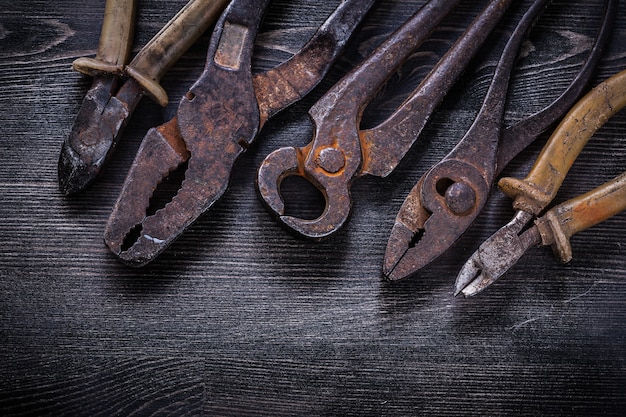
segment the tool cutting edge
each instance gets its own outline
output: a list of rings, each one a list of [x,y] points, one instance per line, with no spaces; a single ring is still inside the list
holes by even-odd
[[[84,98],[69,135],[63,142],[58,163],[58,179],[60,191],[66,195],[77,194],[87,187],[100,170],[104,160],[102,153],[102,142],[89,135],[95,131],[89,126],[91,118],[100,114],[106,107],[109,100],[117,86],[121,74],[129,56],[135,20],[136,4],[135,0],[107,0],[105,4],[104,15],[96,58],[78,58],[73,63],[73,68],[77,71],[93,77],[92,84]]]

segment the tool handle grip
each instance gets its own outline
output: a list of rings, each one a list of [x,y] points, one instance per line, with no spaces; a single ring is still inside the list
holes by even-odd
[[[376,0],[343,0],[341,3],[312,37],[291,59],[266,72],[255,75],[253,80],[261,116],[261,126],[271,117],[286,107],[304,96],[319,83],[334,62],[357,27]]]
[[[571,108],[586,89],[598,63],[602,56],[611,38],[615,21],[618,14],[619,0],[605,0],[605,7],[599,30],[594,43],[578,73],[572,80],[568,87],[546,107],[538,112],[506,128],[502,133],[499,146],[496,175],[500,174],[510,161],[542,134]]]
[[[598,85],[580,100],[568,113],[556,129],[544,147],[527,177],[522,180],[514,178],[502,178],[499,182],[499,186],[505,194],[514,199],[514,208],[535,214],[539,214],[552,201],[574,161],[593,134],[611,117],[626,105],[626,69]]]
[[[176,62],[189,47],[214,23],[226,4],[228,0],[190,0],[135,56],[131,63],[126,68],[126,73],[141,85],[149,96],[159,104],[163,106],[167,105],[168,98],[166,93],[159,83],[162,77],[172,64]]]
[[[541,236],[543,245],[553,245],[555,251],[562,261],[567,262],[571,259],[571,250],[568,239],[575,234],[599,223],[621,212],[626,210],[626,171],[616,178],[589,192],[567,201],[551,209],[541,218],[537,220],[536,224]]]
[[[131,47],[132,42],[136,8],[136,4],[135,0],[107,0],[105,5],[104,16],[97,53],[95,58],[89,58],[85,57],[76,59],[73,63],[73,67],[75,70],[85,74],[94,76],[100,74],[118,74],[122,72],[124,64],[127,62]]]

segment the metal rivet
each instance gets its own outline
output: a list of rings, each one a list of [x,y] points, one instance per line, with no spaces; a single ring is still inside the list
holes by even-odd
[[[316,160],[317,165],[326,171],[330,173],[336,173],[340,171],[345,165],[345,157],[342,151],[335,148],[328,147],[321,150],[317,159]]]
[[[457,182],[448,187],[445,193],[446,204],[450,210],[457,214],[461,214],[470,210],[475,206],[476,200],[476,196],[474,190],[466,184],[461,182]]]

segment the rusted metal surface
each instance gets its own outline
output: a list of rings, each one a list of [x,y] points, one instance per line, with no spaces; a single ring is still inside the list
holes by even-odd
[[[457,241],[476,219],[485,205],[496,176],[513,157],[542,133],[568,110],[586,85],[609,37],[617,2],[612,0],[607,1],[603,23],[595,44],[579,74],[564,93],[542,111],[502,132],[502,123],[510,75],[519,49],[533,23],[547,4],[547,0],[537,0],[527,11],[505,47],[482,107],[473,124],[461,141],[445,158],[430,169],[411,190],[398,214],[390,236],[384,262],[383,273],[389,280],[398,280],[412,275],[441,255]]]
[[[164,250],[223,195],[227,188],[235,161],[252,143],[267,120],[276,113],[304,96],[323,78],[356,27],[376,0],[350,0],[342,2],[302,49],[289,60],[266,72],[251,75],[251,62],[254,43],[260,22],[269,0],[234,0],[227,8],[217,25],[209,47],[207,62],[204,72],[181,101],[175,118],[161,127],[150,130],[144,139],[105,229],[105,241],[111,250],[124,262],[134,266],[141,266],[151,261]],[[146,211],[157,185],[170,173],[186,163],[185,179],[177,193],[164,207],[153,215],[147,215]]]
[[[348,219],[351,208],[350,186],[354,178],[367,174],[385,176],[392,172],[417,138],[430,116],[500,19],[509,5],[509,0],[492,1],[411,95],[387,120],[372,129],[359,130],[363,111],[386,80],[430,34],[455,5],[455,1],[434,0],[428,3],[395,32],[360,65],[350,72],[310,109],[309,114],[315,125],[314,140],[303,148],[286,147],[277,150],[266,157],[259,170],[257,181],[260,193],[269,210],[276,216],[277,220],[291,230],[305,237],[316,239],[327,237],[341,228]],[[309,220],[286,215],[280,189],[281,180],[292,174],[304,177],[320,190],[326,201],[325,209],[317,219]]]
[[[124,66],[125,62],[120,62],[109,70],[119,75],[122,71],[129,78],[124,82],[113,75],[102,75],[95,79],[93,87],[87,94],[75,121],[69,136],[62,146],[58,166],[58,178],[61,191],[65,194],[70,195],[82,192],[96,179],[112,155],[127,123],[143,95],[147,94],[163,107],[168,101],[167,95],[158,82],[174,62],[214,23],[227,0],[191,0],[142,48],[128,65]],[[128,39],[128,45],[132,39],[116,25],[116,32],[109,22],[115,22],[121,19],[109,14],[105,21],[105,28],[110,27],[102,37],[118,47],[100,45],[98,55],[102,49],[120,58],[126,55],[119,52],[120,38]],[[96,72],[106,71],[108,67],[91,63],[95,60],[83,59],[74,65],[83,72],[89,72],[91,67]],[[127,18],[130,5],[126,8],[116,7],[111,9]]]
[[[503,178],[499,184],[504,193],[515,200],[513,204],[517,211],[514,219],[485,241],[466,263],[457,278],[455,294],[462,293],[467,296],[475,295],[493,283],[515,264],[528,249],[536,244],[551,245],[562,262],[568,262],[572,256],[569,238],[574,234],[598,223],[626,209],[626,173],[592,191],[557,206],[535,221],[535,225],[522,233],[523,229],[551,203],[575,160],[594,133],[615,114],[626,106],[626,69],[597,86],[577,103],[568,113],[551,136],[528,175],[525,179]]]

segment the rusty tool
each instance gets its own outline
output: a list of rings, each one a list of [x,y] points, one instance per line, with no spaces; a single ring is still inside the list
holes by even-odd
[[[475,295],[493,283],[515,264],[530,247],[540,245],[551,245],[558,258],[564,262],[569,262],[573,256],[569,238],[576,233],[592,226],[626,209],[626,172],[592,191],[554,207],[535,221],[533,226],[525,230],[526,226],[548,206],[555,196],[574,161],[593,134],[616,113],[626,106],[626,69],[601,83],[580,100],[568,113],[551,136],[525,179],[503,178],[498,183],[503,192],[512,199],[516,213],[512,220],[482,244],[461,269],[455,285],[455,295],[462,293],[466,296]]]
[[[520,46],[532,24],[547,4],[547,0],[538,0],[533,3],[520,21],[504,49],[482,107],[474,122],[463,138],[450,153],[426,172],[409,193],[397,216],[389,238],[384,261],[383,274],[387,279],[396,280],[411,276],[437,258],[453,245],[472,224],[484,207],[495,178],[512,158],[546,130],[572,106],[587,84],[609,38],[618,2],[614,0],[607,0],[603,22],[595,43],[582,69],[564,93],[543,110],[503,130],[502,124],[510,75]]]
[[[124,67],[124,74],[130,77],[119,87],[117,78],[108,76],[106,84],[101,84],[98,89],[88,94],[77,116],[69,136],[63,144],[58,165],[58,178],[61,191],[67,195],[76,194],[85,190],[97,177],[113,153],[119,139],[129,119],[142,97],[146,94],[162,106],[168,105],[168,96],[158,82],[171,66],[215,21],[228,0],[191,0],[142,48],[128,65]],[[82,71],[94,67],[98,71],[113,71],[118,74],[120,70],[101,65],[95,67],[89,59],[82,59],[74,66]],[[110,34],[106,38],[116,37]]]
[[[105,243],[124,262],[134,266],[141,266],[151,261],[166,248],[221,197],[227,188],[235,161],[252,143],[268,119],[309,92],[324,76],[361,20],[376,0],[344,0],[301,50],[290,59],[271,70],[253,75],[251,69],[252,52],[259,25],[269,0],[233,0],[222,16],[211,39],[205,71],[181,101],[175,117],[167,123],[149,131],[143,141],[106,226]],[[153,215],[147,215],[151,197],[157,186],[168,174],[186,164],[185,179],[177,193],[164,207]]]
[[[427,76],[398,109],[386,120],[374,128],[360,131],[360,124],[363,111],[388,78],[431,33],[455,5],[456,1],[434,0],[427,3],[397,30],[360,65],[349,73],[320,99],[308,112],[314,124],[314,139],[302,148],[288,147],[281,148],[268,155],[259,168],[257,180],[260,195],[270,211],[283,225],[302,236],[315,239],[327,237],[341,228],[347,221],[351,208],[350,186],[354,178],[368,174],[384,177],[392,172],[417,138],[431,115],[500,19],[511,2],[507,0],[492,0]],[[280,190],[281,180],[294,175],[305,178],[321,191],[326,201],[323,213],[316,219],[303,219],[285,214],[284,203]]]
[[[103,21],[98,48],[95,58],[83,57],[76,59],[73,63],[73,68],[82,73],[93,77],[92,84],[84,98],[69,135],[64,142],[59,163],[59,183],[61,191],[67,194],[73,193],[76,189],[73,178],[75,174],[87,168],[82,161],[92,159],[92,150],[98,147],[97,139],[84,134],[85,121],[89,120],[96,114],[101,114],[111,96],[112,92],[117,86],[124,67],[128,59],[132,42],[136,10],[136,2],[132,0],[107,0],[105,5]]]

